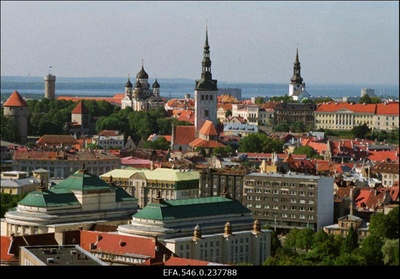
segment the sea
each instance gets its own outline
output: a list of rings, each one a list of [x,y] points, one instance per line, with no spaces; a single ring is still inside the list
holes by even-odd
[[[93,97],[109,97],[117,94],[124,93],[125,85],[127,81],[127,77],[56,77],[55,90],[56,96]],[[306,91],[313,97],[329,97],[335,99],[339,99],[343,97],[359,98],[361,95],[361,88],[367,88],[374,89],[376,97],[399,100],[399,85],[377,84],[344,84],[306,83]],[[5,102],[15,89],[26,99],[42,99],[44,96],[44,77],[28,76],[1,76],[1,101]],[[289,83],[258,83],[226,82],[218,80],[218,88],[235,88],[241,90],[241,99],[249,99],[252,97],[263,97],[267,99],[274,96],[283,96],[288,94]],[[182,98],[187,94],[192,97],[194,96],[195,84],[195,80],[180,78],[156,78],[160,85],[160,96],[168,99],[175,98]],[[151,85],[155,80],[149,79]]]

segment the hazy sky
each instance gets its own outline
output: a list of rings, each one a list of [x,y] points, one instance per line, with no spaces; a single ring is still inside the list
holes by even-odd
[[[150,82],[157,78],[188,78],[194,80],[200,78],[206,26],[208,30],[213,79],[226,82],[288,83],[293,74],[293,66],[297,46],[301,65],[301,75],[306,83],[399,84],[399,1],[356,1],[352,2],[340,1],[289,1],[285,2],[257,1],[121,1],[73,1],[69,2],[51,1],[1,1],[1,76],[42,76],[50,72],[59,77],[134,77],[141,69],[142,59]]]

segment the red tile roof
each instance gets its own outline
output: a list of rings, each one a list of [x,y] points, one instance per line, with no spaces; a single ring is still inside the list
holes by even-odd
[[[10,96],[7,100],[3,105],[5,107],[26,107],[28,106],[26,102],[18,92],[16,89]]]
[[[218,134],[214,125],[212,121],[206,120],[199,131],[199,134],[213,136],[217,136]]]
[[[0,246],[1,251],[0,255],[0,259],[2,263],[5,262],[11,263],[12,262],[19,262],[19,259],[12,254],[10,250],[12,242],[12,238],[8,236],[1,236],[1,248]]]
[[[60,144],[72,145],[79,144],[78,140],[73,137],[75,136],[69,135],[43,135],[43,136],[39,138],[36,142],[37,145],[39,146],[43,146],[47,144],[49,145]]]
[[[74,114],[89,114],[89,111],[83,103],[84,102],[80,101],[79,102],[72,111],[71,113]]]
[[[376,113],[382,115],[395,115],[399,116],[399,103],[397,102],[391,102],[393,103],[381,104],[377,104],[377,108]]]
[[[196,131],[195,126],[177,126],[175,127],[174,144],[177,144],[184,145],[189,143],[195,139]]]
[[[317,107],[316,112],[335,112],[341,110],[347,110],[359,113],[375,113],[376,109],[376,104],[354,104],[345,102],[341,102],[335,103],[331,102],[329,103],[321,104]]]
[[[154,238],[150,237],[145,237],[125,235],[95,231],[91,231],[81,230],[80,246],[87,251],[95,251],[109,253],[116,255],[133,255],[149,257],[152,259],[146,265],[158,263],[162,263],[164,254],[167,254],[168,258],[173,254],[172,252]],[[92,244],[96,244],[95,249],[91,249]]]
[[[193,148],[197,147],[210,148],[221,147],[225,147],[226,145],[218,141],[214,140],[207,140],[199,138],[196,138],[196,139],[190,142],[189,145],[189,146]]]

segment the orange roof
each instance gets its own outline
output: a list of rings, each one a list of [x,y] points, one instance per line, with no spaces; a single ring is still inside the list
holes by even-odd
[[[117,255],[126,255],[126,254],[146,256],[152,258],[147,262],[142,265],[148,265],[152,263],[162,263],[164,253],[170,256],[174,253],[156,240],[155,238],[149,237],[132,236],[96,231],[88,231],[84,230],[81,231],[80,246],[84,249],[88,251],[94,250]],[[97,243],[95,249],[91,247],[93,243]]]
[[[84,105],[82,101],[79,101],[79,102],[72,111],[71,113],[74,114],[88,114],[89,112],[85,105]]]
[[[218,134],[214,125],[212,121],[206,120],[199,131],[199,134],[214,136],[218,135]]]
[[[377,109],[376,114],[385,115],[399,115],[399,103],[397,102],[391,102],[393,103],[381,104],[377,104]]]
[[[175,127],[174,144],[180,144],[182,145],[187,144],[195,139],[196,132],[195,131],[195,126],[177,126]]]
[[[58,96],[57,99],[60,100],[66,100],[66,101],[70,100],[74,102],[78,102],[84,100],[104,101],[106,101],[112,104],[121,105],[121,101],[124,95],[125,94],[116,94],[112,97],[82,97],[64,96]]]
[[[375,113],[376,109],[376,104],[353,104],[345,102],[332,103],[330,102],[331,103],[320,104],[316,110],[316,112],[335,112],[343,109],[355,112],[362,113]]]
[[[43,136],[39,138],[36,142],[37,145],[52,144],[62,144],[60,143],[67,144],[76,144],[78,143],[77,139],[73,138],[75,137],[71,135],[43,135]]]
[[[28,106],[26,102],[18,92],[16,89],[10,96],[7,100],[3,105],[3,106],[8,107],[26,107]]]
[[[193,148],[196,147],[211,148],[220,147],[225,147],[226,145],[220,142],[213,140],[207,140],[199,138],[196,138],[196,139],[190,142],[189,145],[190,146]]]
[[[10,254],[9,251],[11,246],[12,238],[8,236],[1,236],[1,248],[0,246],[1,251],[0,256],[1,262],[19,262],[18,258],[15,257],[14,254]]]

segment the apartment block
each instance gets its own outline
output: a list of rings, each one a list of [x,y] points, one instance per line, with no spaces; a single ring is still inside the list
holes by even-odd
[[[317,230],[322,227],[333,223],[334,211],[334,181],[332,177],[326,177],[301,174],[256,173],[250,173],[244,177],[243,204],[252,211],[253,217],[260,220],[264,225],[268,225],[275,228],[287,229],[298,228],[311,228]]]

